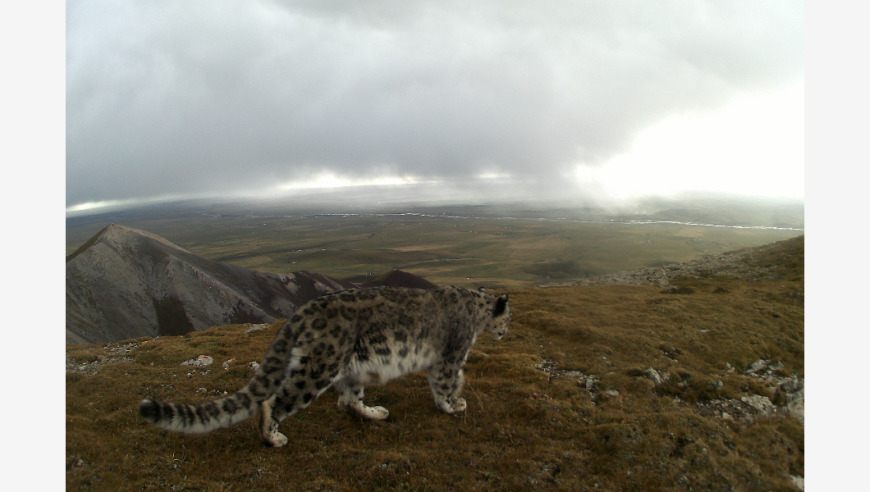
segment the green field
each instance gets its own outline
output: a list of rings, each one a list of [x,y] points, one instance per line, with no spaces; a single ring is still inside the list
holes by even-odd
[[[241,203],[140,211],[68,220],[67,253],[73,251],[103,227],[112,222],[153,232],[202,257],[268,272],[313,271],[344,279],[356,280],[397,269],[408,271],[440,284],[512,288],[566,282],[588,276],[678,262],[746,247],[761,245],[802,235],[802,216],[752,217],[745,211],[735,214],[732,209],[668,209],[652,215],[606,216],[594,211],[491,207],[421,207],[383,211],[345,211],[333,213],[273,207],[245,208]],[[790,228],[741,228],[733,226],[751,220],[784,225]],[[659,221],[655,223],[637,223],[637,219]],[[700,222],[725,226],[687,224]]]

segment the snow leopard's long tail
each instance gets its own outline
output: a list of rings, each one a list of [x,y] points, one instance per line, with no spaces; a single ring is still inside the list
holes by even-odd
[[[298,332],[295,328],[301,317],[295,316],[279,329],[263,360],[252,379],[241,390],[230,396],[196,405],[162,402],[149,399],[143,400],[139,406],[139,413],[144,419],[161,428],[171,431],[189,433],[202,433],[209,432],[218,428],[231,426],[247,418],[256,412],[260,403],[274,394],[282,384],[283,374]]]

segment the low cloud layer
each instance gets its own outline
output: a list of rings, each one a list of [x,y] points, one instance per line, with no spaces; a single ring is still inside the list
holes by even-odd
[[[67,2],[67,203],[268,189],[279,183],[310,179],[326,171],[349,178],[396,176],[466,182],[486,173],[506,175],[534,187],[560,182],[577,165],[594,166],[625,150],[640,131],[671,115],[720,107],[737,95],[778,89],[803,77],[803,11],[801,2],[702,2],[495,2],[334,2],[330,1],[170,2]]]

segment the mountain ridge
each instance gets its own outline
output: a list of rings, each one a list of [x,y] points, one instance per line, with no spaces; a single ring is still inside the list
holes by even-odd
[[[96,243],[104,239],[107,244],[111,243],[118,244],[122,243],[132,236],[141,236],[160,243],[166,246],[188,254],[192,254],[191,252],[155,234],[143,230],[112,223],[102,229],[78,249],[66,257],[68,262],[76,257]]]
[[[113,223],[103,229],[67,258],[66,285],[67,343],[90,343],[114,341],[144,336],[177,335],[218,325],[245,322],[268,323],[291,314],[298,305],[326,293],[356,287],[353,283],[306,271],[283,274],[264,273],[202,258],[157,235]]]

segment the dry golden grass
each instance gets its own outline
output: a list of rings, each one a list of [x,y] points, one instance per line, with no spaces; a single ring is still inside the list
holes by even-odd
[[[442,414],[434,407],[425,376],[419,373],[367,391],[367,403],[390,408],[390,418],[383,422],[361,421],[335,409],[336,395],[329,391],[306,410],[281,424],[291,443],[275,450],[261,445],[254,418],[230,428],[195,436],[166,433],[138,418],[137,405],[143,397],[196,403],[242,387],[252,373],[246,363],[259,360],[278,326],[246,334],[246,325],[221,327],[186,335],[106,345],[68,346],[67,401],[67,488],[71,490],[486,490],[491,489],[636,490],[794,490],[789,475],[803,476],[803,423],[793,416],[779,415],[747,422],[722,418],[700,410],[705,402],[758,394],[777,402],[776,390],[741,372],[756,359],[782,360],[781,373],[803,376],[803,261],[780,266],[780,279],[752,282],[730,278],[683,279],[679,295],[651,286],[585,286],[510,290],[514,321],[508,336],[498,343],[482,337],[466,366],[468,410],[461,417]],[[643,374],[649,367],[672,374],[671,380],[657,386]],[[215,364],[202,368],[179,365],[202,354],[213,356]],[[594,385],[588,390],[584,376],[594,376]],[[221,362],[235,358],[226,371]]]

